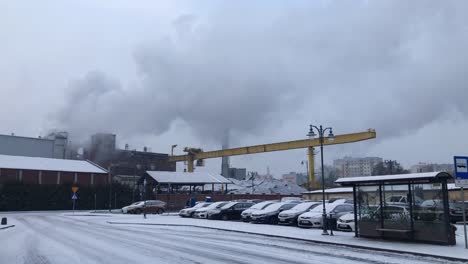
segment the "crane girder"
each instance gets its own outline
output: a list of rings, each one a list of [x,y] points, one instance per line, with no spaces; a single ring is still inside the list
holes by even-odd
[[[320,146],[320,142],[318,138],[313,139],[307,139],[284,142],[267,144],[242,147],[211,151],[190,152],[186,155],[169,156],[169,161],[173,162],[186,161],[191,161],[203,159],[216,158],[228,156],[233,156],[268,152],[289,150],[294,149],[306,148]],[[369,129],[368,131],[348,134],[336,135],[332,141],[327,138],[324,138],[324,145],[332,145],[350,143],[376,138],[376,131],[373,129]]]

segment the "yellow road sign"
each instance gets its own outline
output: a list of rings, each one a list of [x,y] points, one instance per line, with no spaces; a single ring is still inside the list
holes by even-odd
[[[73,193],[76,193],[79,189],[79,187],[73,186],[72,189]]]

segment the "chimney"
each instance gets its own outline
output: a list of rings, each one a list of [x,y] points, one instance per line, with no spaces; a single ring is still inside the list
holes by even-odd
[[[144,152],[147,152],[147,148],[146,145],[143,149]]]

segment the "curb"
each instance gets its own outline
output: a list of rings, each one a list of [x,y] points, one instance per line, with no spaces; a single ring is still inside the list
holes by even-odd
[[[15,227],[15,225],[8,225],[6,226],[0,226],[0,230],[7,229],[8,228]]]
[[[343,244],[332,242],[322,241],[309,239],[286,237],[288,236],[275,235],[258,233],[246,231],[233,230],[221,228],[202,226],[193,225],[185,224],[168,224],[146,223],[137,223],[121,222],[117,222],[107,221],[108,224],[114,224],[137,225],[142,225],[165,226],[193,227],[232,232],[271,237],[284,239],[295,240],[320,244],[337,246],[351,248],[369,250],[374,251],[394,253],[401,254],[407,254],[417,256],[427,257],[441,259],[445,260],[462,262],[467,263],[468,259],[436,255],[424,253],[404,251],[391,249],[386,249],[363,246],[357,245]]]

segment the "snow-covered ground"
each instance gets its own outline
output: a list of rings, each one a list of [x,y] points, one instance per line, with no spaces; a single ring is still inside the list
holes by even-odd
[[[452,246],[434,245],[428,244],[369,239],[363,238],[355,238],[353,232],[343,232],[335,231],[333,236],[325,236],[321,235],[322,229],[304,229],[291,226],[264,225],[239,222],[210,220],[203,219],[183,218],[172,215],[167,216],[163,215],[150,215],[147,219],[143,219],[141,215],[116,215],[110,219],[105,219],[109,223],[117,224],[126,223],[188,225],[211,228],[215,228],[236,231],[240,231],[265,235],[272,235],[285,237],[327,242],[383,249],[403,251],[410,253],[418,253],[458,258],[468,259],[468,250],[464,248],[463,226],[458,224],[456,237],[458,245]]]
[[[335,237],[321,237],[318,230],[305,230],[293,227],[258,225],[235,222],[227,222],[180,218],[176,216],[150,215],[144,221],[141,216],[133,216],[110,214],[72,213],[37,213],[24,213],[6,214],[10,224],[15,224],[13,228],[0,230],[0,263],[158,263],[341,263],[453,263],[443,260],[402,254],[388,253],[330,245],[326,245],[291,239],[287,239],[218,230],[189,226],[163,226],[169,224],[194,225],[227,229],[314,239],[329,239],[330,241],[347,243],[355,240],[350,233],[337,233]],[[406,247],[434,247],[438,249],[434,253],[449,251],[455,254],[458,247],[450,247],[406,244]],[[107,222],[164,224],[161,225],[110,224]],[[377,242],[384,244],[388,242]]]

